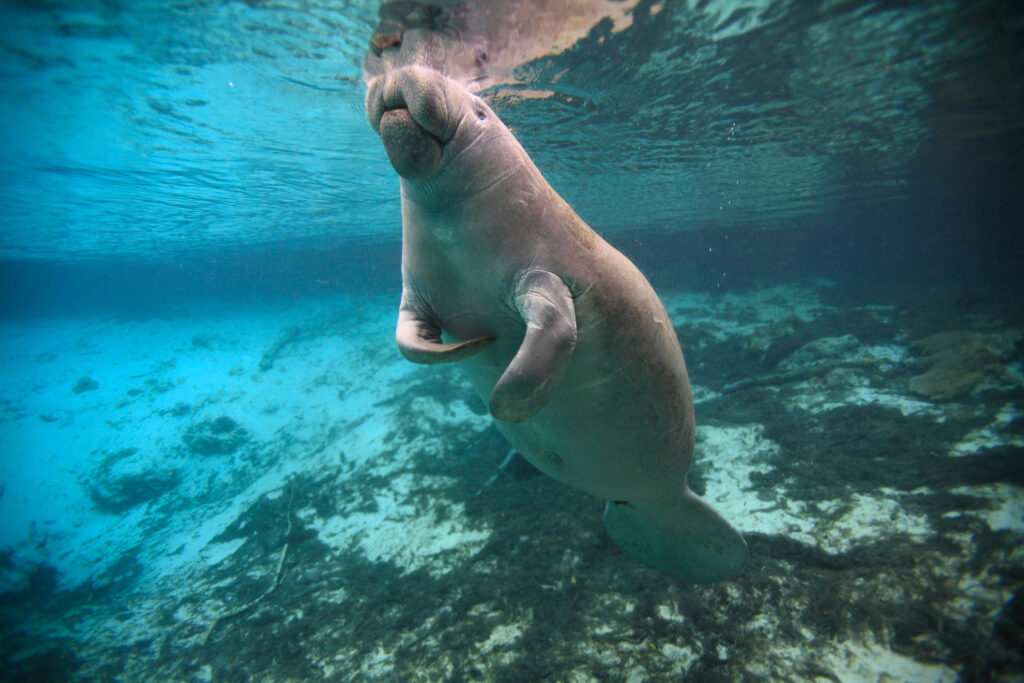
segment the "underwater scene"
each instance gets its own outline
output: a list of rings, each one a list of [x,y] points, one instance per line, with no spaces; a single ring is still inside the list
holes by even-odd
[[[0,0],[0,681],[1024,681],[1024,5],[996,0],[916,2],[854,0]]]

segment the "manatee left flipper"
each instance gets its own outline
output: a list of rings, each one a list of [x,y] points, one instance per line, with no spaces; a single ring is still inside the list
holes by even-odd
[[[563,280],[552,272],[532,268],[518,279],[512,302],[521,315],[527,327],[524,338],[516,354],[496,384],[490,398],[490,410],[493,416],[507,422],[521,422],[536,413],[548,400],[565,374],[576,344],[577,330],[575,307],[571,292]]]
[[[403,292],[396,332],[396,339],[400,352],[409,361],[424,364],[434,364],[458,361],[475,354],[494,341],[495,337],[482,337],[456,343],[444,343],[441,337],[442,329],[429,307],[413,292],[407,287]]]

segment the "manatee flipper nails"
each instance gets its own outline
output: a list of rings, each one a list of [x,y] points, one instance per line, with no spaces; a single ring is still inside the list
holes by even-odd
[[[396,331],[396,341],[403,356],[409,361],[424,364],[434,364],[458,361],[475,354],[494,341],[495,337],[482,337],[456,343],[444,343],[441,339],[441,327],[419,317],[410,310],[401,310]]]
[[[557,388],[568,367],[577,341],[576,313],[571,292],[563,280],[551,272],[538,269],[531,269],[522,274],[517,282],[512,303],[526,323],[526,332],[519,349],[495,385],[489,401],[490,411],[495,418],[512,423],[522,422],[540,410]]]
[[[630,503],[611,502],[607,504],[604,517],[605,529],[619,547],[653,569],[675,578],[691,582],[711,582],[730,578],[740,571],[747,559],[748,551],[742,536],[717,512],[687,487],[684,494],[669,504],[648,504],[639,508]]]

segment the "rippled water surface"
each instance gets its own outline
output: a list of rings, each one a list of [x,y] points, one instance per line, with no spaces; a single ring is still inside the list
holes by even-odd
[[[526,63],[484,92],[557,188],[589,222],[606,234],[625,229],[668,231],[713,227],[786,228],[915,197],[914,171],[929,162],[924,150],[958,151],[949,158],[1012,160],[1019,149],[1000,144],[1023,126],[1022,15],[1008,3],[751,2],[640,2],[627,29],[600,24],[571,49]],[[376,2],[109,2],[5,3],[1,11],[0,190],[5,203],[0,248],[3,257],[158,256],[272,243],[341,244],[362,239],[397,241],[399,228],[398,183],[363,115],[362,57],[378,17]]]

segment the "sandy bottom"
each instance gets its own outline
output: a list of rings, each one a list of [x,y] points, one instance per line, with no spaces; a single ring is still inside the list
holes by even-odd
[[[508,450],[457,367],[417,367],[402,360],[393,344],[394,301],[338,297],[240,309],[222,306],[154,319],[38,319],[0,323],[0,654],[12,680],[236,680],[646,680],[685,675],[697,680],[757,678],[833,681],[1019,679],[1024,671],[1018,648],[1024,629],[1024,398],[1020,327],[1014,313],[995,306],[973,316],[951,315],[942,302],[858,300],[829,283],[810,282],[722,296],[670,292],[664,297],[684,347],[697,402],[698,444],[691,484],[747,535],[752,559],[738,578],[712,585],[681,585],[639,565],[612,544],[601,527],[602,503],[545,478],[518,457],[499,470]]]

